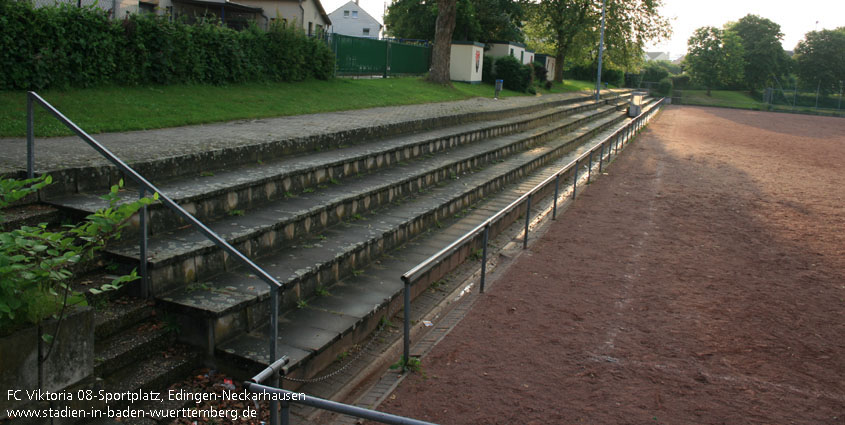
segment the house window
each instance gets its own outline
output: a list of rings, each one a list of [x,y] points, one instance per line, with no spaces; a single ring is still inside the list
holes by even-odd
[[[308,36],[312,36],[313,34],[313,24],[314,23],[310,22],[308,24],[308,29],[307,34]]]
[[[350,11],[348,10],[344,10],[343,12],[343,16],[344,18],[348,18],[350,14]]]
[[[512,47],[510,50],[510,54],[511,56],[515,56],[514,54],[514,50]]]
[[[368,36],[370,33],[370,29],[368,28],[363,28],[363,35]]]
[[[352,17],[353,19],[357,19],[358,17],[358,11],[353,10],[352,13]]]

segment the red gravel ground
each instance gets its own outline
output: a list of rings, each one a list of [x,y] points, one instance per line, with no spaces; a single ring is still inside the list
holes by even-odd
[[[707,108],[669,106],[623,153],[603,177],[591,185],[538,242],[517,259],[466,317],[422,362],[427,379],[416,375],[407,379],[379,409],[446,424],[845,424],[845,123],[843,119]]]

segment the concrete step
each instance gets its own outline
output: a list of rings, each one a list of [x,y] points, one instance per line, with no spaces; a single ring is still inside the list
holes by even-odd
[[[253,163],[218,170],[209,165],[192,176],[184,176],[177,180],[158,182],[161,190],[202,221],[214,220],[233,213],[241,214],[249,210],[279,199],[292,196],[352,177],[381,170],[392,166],[482,140],[529,130],[575,113],[596,108],[602,105],[616,103],[616,98],[602,101],[584,100],[529,113],[492,121],[475,122],[361,143],[351,146],[341,145],[332,150],[275,158],[268,156]],[[80,216],[84,216],[108,205],[97,192],[50,199],[51,204]],[[160,203],[149,208],[151,234],[157,234],[183,226],[185,222]],[[121,200],[130,201],[138,198],[138,192],[128,188],[120,193]],[[136,233],[129,230],[126,235],[133,238]]]
[[[95,343],[95,366],[94,373],[98,376],[107,376],[124,367],[142,360],[153,353],[162,349],[173,339],[173,332],[163,323],[155,321],[147,321],[124,329],[107,338],[98,339]]]
[[[207,225],[248,255],[254,257],[288,246],[295,240],[304,236],[317,234],[326,228],[344,221],[353,221],[371,211],[446,182],[471,169],[479,167],[538,144],[549,138],[589,121],[615,112],[612,106],[603,106],[597,109],[573,114],[553,123],[522,133],[504,136],[457,148],[445,153],[398,165],[382,172],[340,182],[300,196],[276,201],[250,211],[242,216],[230,216]],[[192,228],[186,228],[152,236],[148,244],[148,257],[153,293],[158,294],[206,278],[235,266],[220,249]],[[109,252],[123,261],[138,262],[138,246],[130,243],[113,248]]]
[[[402,203],[377,210],[352,223],[343,223],[324,230],[325,239],[301,239],[289,247],[258,259],[259,264],[285,284],[281,304],[283,312],[306,306],[301,301],[342,279],[356,274],[383,254],[400,246],[412,238],[438,226],[438,222],[460,214],[482,198],[496,192],[508,183],[519,180],[529,172],[544,165],[570,150],[577,144],[589,138],[590,134],[608,127],[624,117],[617,113],[586,124],[544,145],[516,154],[501,162],[459,176]],[[251,331],[266,323],[269,312],[267,284],[237,268],[200,281],[199,284],[180,289],[159,298],[169,311],[182,315],[182,323],[193,328],[187,333],[183,327],[182,337],[190,338],[189,342],[211,348],[244,332]],[[367,312],[357,309],[350,317],[360,318]]]
[[[354,274],[328,287],[318,295],[314,295],[297,309],[290,309],[280,317],[278,342],[280,353],[291,358],[292,376],[302,378],[312,377],[333,363],[340,353],[365,340],[383,317],[392,317],[401,307],[403,285],[399,276],[479,224],[614,131],[618,125],[602,132],[527,176],[468,208],[463,216],[443,219],[442,225],[435,231],[422,234],[377,259]],[[269,362],[269,326],[265,325],[225,342],[218,347],[218,356],[247,370],[259,370]],[[475,246],[467,246],[446,260],[423,280],[416,282],[412,291],[415,296],[424,292],[429,286],[473,254]],[[493,227],[491,238],[525,211],[515,211],[506,220]],[[560,184],[571,184],[571,175]]]

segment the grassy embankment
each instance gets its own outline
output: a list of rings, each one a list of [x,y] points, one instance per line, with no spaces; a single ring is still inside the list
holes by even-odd
[[[251,119],[376,107],[460,100],[479,96],[492,97],[493,87],[485,84],[473,85],[457,83],[451,88],[427,83],[418,78],[393,78],[389,79],[336,79],[328,81],[309,81],[293,83],[254,83],[223,86],[189,85],[134,87],[102,87],[81,89],[47,90],[38,93],[90,134],[160,128],[243,119]],[[26,95],[23,91],[0,92],[0,137],[24,137],[26,130]],[[36,135],[40,137],[70,135],[69,131],[40,108],[36,108]],[[568,80],[563,84],[555,83],[551,90],[537,89],[539,95],[592,89],[592,83]],[[529,94],[505,90],[500,97],[524,96]]]

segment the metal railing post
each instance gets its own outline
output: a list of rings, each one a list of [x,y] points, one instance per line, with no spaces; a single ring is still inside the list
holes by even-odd
[[[140,233],[139,248],[139,265],[141,277],[140,288],[140,295],[142,299],[147,299],[150,294],[150,282],[148,274],[148,209],[146,205],[142,205],[139,211],[139,229]],[[145,198],[146,194],[146,190],[142,185],[139,189],[139,199]]]
[[[605,144],[603,141],[600,145],[600,152],[599,169],[599,173],[602,173],[603,171],[604,152]]]
[[[573,180],[573,186],[572,199],[575,199],[577,187],[578,173],[578,161],[577,158],[574,166],[573,169],[573,175],[574,173]]]
[[[270,358],[268,364],[272,364],[277,360],[278,354],[279,298],[279,288],[275,286],[270,286],[271,298],[271,330],[269,350]],[[276,400],[270,400],[270,425],[279,425],[279,402]],[[274,387],[279,387],[280,382],[278,373],[274,373],[269,383]]]
[[[482,259],[481,271],[480,290],[481,293],[484,293],[485,288],[486,276],[487,254],[488,249],[489,225],[484,228],[483,236]]]
[[[32,95],[28,93],[27,96],[27,178],[30,179],[34,178],[34,108]]]
[[[404,277],[403,276],[404,288],[404,325],[403,348],[403,357],[404,365],[407,366],[410,358],[410,307],[411,289],[410,280]]]
[[[588,167],[588,179],[587,183],[589,184],[591,181],[592,160],[593,154],[593,150],[590,150],[589,152]]]
[[[559,180],[560,174],[558,173],[555,178],[555,189],[553,203],[553,211],[552,220],[556,220],[557,203],[559,195]]]
[[[286,401],[281,401],[281,425],[289,425],[290,421],[290,403]]]
[[[531,210],[531,206],[532,196],[530,193],[527,199],[527,204],[525,220],[524,232],[523,249],[527,249],[529,230],[530,216]]]

